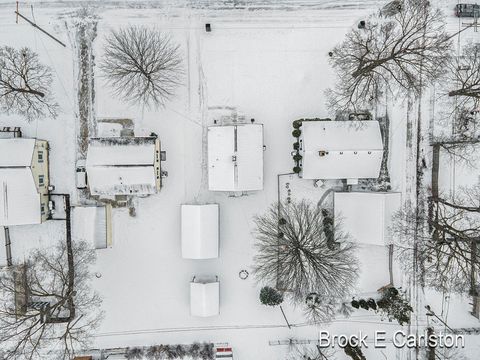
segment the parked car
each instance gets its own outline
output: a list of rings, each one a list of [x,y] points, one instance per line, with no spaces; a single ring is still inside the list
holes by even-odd
[[[86,163],[85,159],[80,159],[77,161],[76,170],[76,185],[77,189],[85,189],[87,186],[86,164]]]
[[[56,207],[55,206],[55,202],[53,200],[49,200],[48,202],[48,206],[49,214],[51,217],[55,212]]]
[[[455,7],[455,15],[458,17],[478,17],[480,14],[480,5],[476,4],[468,4],[462,3],[464,4],[457,4]]]

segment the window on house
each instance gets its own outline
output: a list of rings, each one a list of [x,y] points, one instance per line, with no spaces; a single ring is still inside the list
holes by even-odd
[[[38,180],[39,178],[39,186],[44,186],[44,175],[39,175]]]
[[[41,207],[41,213],[42,215],[45,214],[45,206],[42,202]]]
[[[38,161],[39,163],[43,163],[44,161],[44,156],[43,151],[38,151]]]

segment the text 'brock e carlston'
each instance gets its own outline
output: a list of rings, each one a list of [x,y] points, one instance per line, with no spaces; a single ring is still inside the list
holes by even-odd
[[[425,332],[418,335],[414,334],[409,334],[402,330],[396,331],[388,335],[386,331],[381,330],[375,331],[373,335],[365,334],[360,331],[356,334],[344,335],[332,335],[329,331],[321,330],[319,338],[319,345],[321,348],[334,347],[339,347],[343,348],[347,346],[356,347],[358,346],[367,348],[371,346],[375,348],[386,348],[388,344],[392,344],[397,348],[412,348],[425,346],[439,348],[461,348],[465,347],[464,335],[453,334],[431,333]]]

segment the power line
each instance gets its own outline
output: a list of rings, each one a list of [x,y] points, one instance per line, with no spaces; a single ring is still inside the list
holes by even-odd
[[[17,11],[13,12],[18,16],[26,21],[35,28],[39,30],[58,43],[64,47],[66,47],[66,45],[61,41],[55,37],[39,26],[33,21],[32,21]]]
[[[123,331],[99,333],[94,335],[94,337],[107,337],[111,336],[134,335],[142,334],[165,333],[200,331],[234,330],[266,329],[283,328],[288,329],[287,325],[281,324],[259,324],[257,325],[233,325],[217,326],[195,327],[190,327],[168,328],[128,330]],[[391,326],[399,326],[398,324],[394,323],[379,321],[370,321],[339,319],[341,320],[334,320],[330,322],[318,322],[306,323],[308,322],[291,324],[291,327],[297,328],[313,326],[322,324],[337,323],[347,323],[370,324],[379,324]],[[426,326],[422,322],[421,326]]]

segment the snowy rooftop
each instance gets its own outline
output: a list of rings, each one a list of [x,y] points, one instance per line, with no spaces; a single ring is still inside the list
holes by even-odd
[[[219,254],[219,208],[218,204],[190,205],[184,203],[181,207],[181,228],[182,250],[182,257],[186,259],[201,259],[218,258]]]
[[[13,225],[36,224],[41,223],[40,202],[40,196],[37,191],[30,166],[31,165],[36,139],[12,138],[14,139],[0,139],[0,225]]]
[[[72,235],[74,240],[84,241],[90,244],[92,244],[95,249],[99,249],[106,248],[109,244],[110,239],[108,239],[108,224],[106,206],[77,206],[72,208]]]
[[[302,172],[302,177],[306,179],[344,179],[377,178],[379,174],[383,153],[383,147],[379,124],[377,121],[357,121],[353,126],[351,122],[333,121],[304,121],[301,128],[302,134],[303,163]]]
[[[87,156],[86,167],[90,192],[95,195],[150,194],[156,193],[157,189],[156,172],[155,167],[160,154],[156,154],[156,145],[157,139],[152,137],[144,138],[113,138],[94,138],[90,140]]]
[[[31,165],[32,158],[36,139],[14,138],[12,139],[0,139],[0,167],[27,167]]]
[[[27,167],[21,168],[0,168],[0,226],[16,225],[35,224],[41,223],[40,195],[38,194],[31,170]]]
[[[335,192],[334,197],[335,219],[341,219],[342,228],[345,232],[349,233],[353,240],[359,243],[373,245],[379,245],[383,246],[391,243],[391,237],[389,232],[389,228],[392,220],[392,215],[400,208],[401,202],[401,193],[395,192],[388,193],[380,192]]]
[[[209,189],[213,191],[244,191],[259,190],[263,189],[263,125],[259,124],[239,124],[237,125],[213,126],[208,127],[208,169]]]

